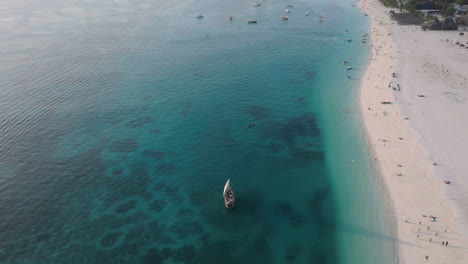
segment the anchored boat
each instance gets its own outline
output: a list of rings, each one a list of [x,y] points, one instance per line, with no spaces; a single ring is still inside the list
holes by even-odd
[[[225,185],[223,193],[224,199],[225,204],[226,208],[233,208],[235,204],[235,198],[234,193],[230,185],[230,179],[228,179]]]

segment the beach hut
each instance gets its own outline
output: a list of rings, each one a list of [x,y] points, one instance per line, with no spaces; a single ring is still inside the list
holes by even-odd
[[[426,30],[426,29],[429,30],[440,30],[442,29],[441,24],[441,22],[437,21],[428,21],[423,24],[422,28]]]
[[[430,1],[427,1],[417,4],[414,5],[415,9],[416,10],[426,15],[430,15],[439,14],[440,12],[440,7],[435,4],[434,2]]]
[[[449,17],[443,20],[441,24],[441,29],[444,30],[458,30],[458,27],[453,18]]]
[[[415,9],[418,10],[439,10],[439,9],[434,2],[430,1],[426,1],[418,4],[415,4]]]
[[[458,17],[455,19],[457,24],[460,25],[464,26],[464,27],[468,26],[468,14]]]

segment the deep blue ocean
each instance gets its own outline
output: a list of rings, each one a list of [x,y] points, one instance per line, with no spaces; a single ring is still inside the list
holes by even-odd
[[[261,1],[261,7],[253,7],[253,2],[244,0],[201,1],[133,0],[19,1],[1,0],[0,15],[0,251],[0,263],[303,263],[332,264],[393,263],[395,255],[387,212],[390,207],[366,147],[360,122],[357,102],[359,78],[366,65],[367,47],[359,41],[368,28],[368,21],[350,1],[305,0],[289,1]],[[224,209],[222,190],[229,177],[237,199],[236,208]],[[348,60],[353,69],[346,72],[342,60]],[[248,19],[258,19],[258,24],[247,24]],[[289,21],[280,21],[282,15],[288,15]],[[195,19],[196,14],[204,14],[204,19]],[[254,122],[257,126],[247,129],[247,125]],[[290,13],[284,11],[291,2]]]

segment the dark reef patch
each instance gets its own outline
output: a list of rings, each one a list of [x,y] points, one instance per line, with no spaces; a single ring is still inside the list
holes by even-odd
[[[146,231],[144,235],[144,240],[151,241],[158,243],[160,243],[166,245],[174,243],[173,239],[170,235],[166,233],[167,229],[167,227],[159,222],[158,221],[154,221],[149,223],[146,227]]]
[[[138,202],[139,201],[134,200],[130,200],[126,202],[125,202],[118,206],[117,207],[115,210],[115,213],[120,214],[126,214],[131,210],[135,209]]]
[[[128,122],[126,126],[130,128],[135,128],[140,127],[148,123],[150,123],[154,122],[154,118],[150,117],[141,117],[139,118],[138,118],[129,122]]]
[[[166,163],[163,163],[156,166],[156,171],[162,174],[168,174],[173,173],[176,169],[177,167],[174,165]]]
[[[133,241],[140,242],[143,238],[145,234],[145,229],[144,225],[138,225],[130,229],[129,230],[126,235],[126,241]]]
[[[96,219],[91,220],[80,226],[76,229],[86,233],[87,231],[86,235],[93,235],[98,233],[98,231],[103,229],[107,230],[111,229],[115,230],[116,229],[125,228],[130,223],[135,224],[144,222],[147,218],[146,214],[140,213],[130,215],[126,216],[117,216],[113,214],[106,214]]]
[[[328,227],[332,228],[334,224],[334,219],[330,217],[331,213],[330,214],[330,209],[327,205],[331,191],[328,189],[320,189],[313,193],[310,199],[306,201],[306,205],[308,209],[315,212],[315,216],[313,220],[319,225],[324,227]],[[326,234],[326,230],[327,229],[323,228],[319,230],[319,235]]]
[[[165,207],[166,203],[164,200],[154,200],[156,201],[151,202],[149,206],[150,209],[154,211],[159,212]]]
[[[49,241],[51,237],[50,234],[46,233],[42,233],[42,234],[37,235],[35,239],[36,242],[45,242]]]
[[[192,204],[198,207],[202,207],[206,202],[206,196],[212,192],[213,191],[205,187],[199,187],[191,190],[189,194],[189,198]]]
[[[139,145],[137,141],[133,139],[127,138],[128,139],[123,139],[112,142],[110,146],[109,147],[109,151],[114,152],[131,152],[137,150]]]
[[[190,219],[182,219],[171,226],[170,226],[169,230],[176,235],[179,239],[187,238],[191,236],[201,235],[204,233],[204,229],[200,223]]]
[[[263,107],[259,106],[252,105],[248,105],[243,108],[244,110],[245,111],[251,115],[256,119],[270,118],[272,116],[271,111]]]
[[[181,115],[186,115],[190,113],[192,108],[192,103],[187,101],[183,101],[179,103],[182,109],[181,110],[179,113]]]
[[[157,264],[162,263],[167,260],[171,258],[173,255],[173,250],[170,248],[165,248],[161,250],[157,248],[150,248],[143,257],[143,263],[148,264]]]
[[[107,234],[102,238],[101,238],[100,242],[101,246],[108,248],[113,246],[118,241],[119,237],[123,235],[123,233],[119,232],[112,232]]]
[[[185,208],[180,208],[182,209],[179,209],[177,213],[177,217],[184,219],[187,219],[193,217],[194,215],[193,211],[189,209]]]
[[[192,260],[196,257],[197,253],[197,251],[195,247],[191,245],[186,245],[184,246],[179,248],[175,250],[175,254],[174,255],[173,260],[177,262],[188,262]]]
[[[306,114],[281,122],[276,122],[265,124],[262,128],[262,132],[265,138],[269,138],[283,142],[289,145],[293,149],[297,149],[295,139],[298,137],[316,137],[320,136],[320,132],[315,118],[313,114]]]
[[[157,160],[159,160],[163,158],[165,154],[166,153],[154,150],[148,149],[142,152],[142,155],[145,157],[153,158]]]
[[[305,97],[299,97],[298,99],[293,102],[297,103],[300,106],[305,108],[306,107],[310,106],[309,105]]]
[[[310,160],[319,161],[324,161],[325,159],[324,152],[320,151],[309,151],[298,149],[294,152],[294,156],[298,158]]]
[[[262,147],[272,152],[280,152],[284,150],[285,150],[286,147],[282,144],[271,142],[265,145],[262,145]]]
[[[179,189],[176,187],[169,187],[167,186],[164,191],[165,194],[169,196],[174,196],[178,193]]]
[[[328,198],[330,194],[330,190],[328,189],[319,189],[313,193],[311,199],[306,202],[308,209],[313,210],[317,210],[318,207]]]
[[[116,169],[113,169],[112,172],[112,176],[113,176],[117,177],[122,175],[124,171],[124,169],[120,168]]]
[[[291,226],[296,227],[302,226],[306,224],[307,222],[307,220],[305,216],[301,214],[297,213],[293,214],[294,215],[289,216],[289,221],[291,225]]]
[[[316,71],[306,71],[303,73],[303,77],[307,80],[310,80],[314,78],[315,78],[316,74]]]
[[[279,213],[284,216],[285,216],[289,215],[293,213],[293,208],[291,204],[282,202],[280,202],[276,204],[276,208]]]
[[[163,182],[158,182],[153,188],[153,190],[157,190],[157,191],[165,189],[167,185]]]
[[[287,261],[295,261],[297,257],[297,256],[301,249],[299,245],[294,245],[287,247],[285,250],[285,254],[284,256]]]

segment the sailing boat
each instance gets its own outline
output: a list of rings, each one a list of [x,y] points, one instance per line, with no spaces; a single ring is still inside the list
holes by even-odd
[[[230,179],[228,179],[225,185],[223,192],[224,200],[226,208],[233,208],[235,204],[235,200],[234,193],[230,185]]]

